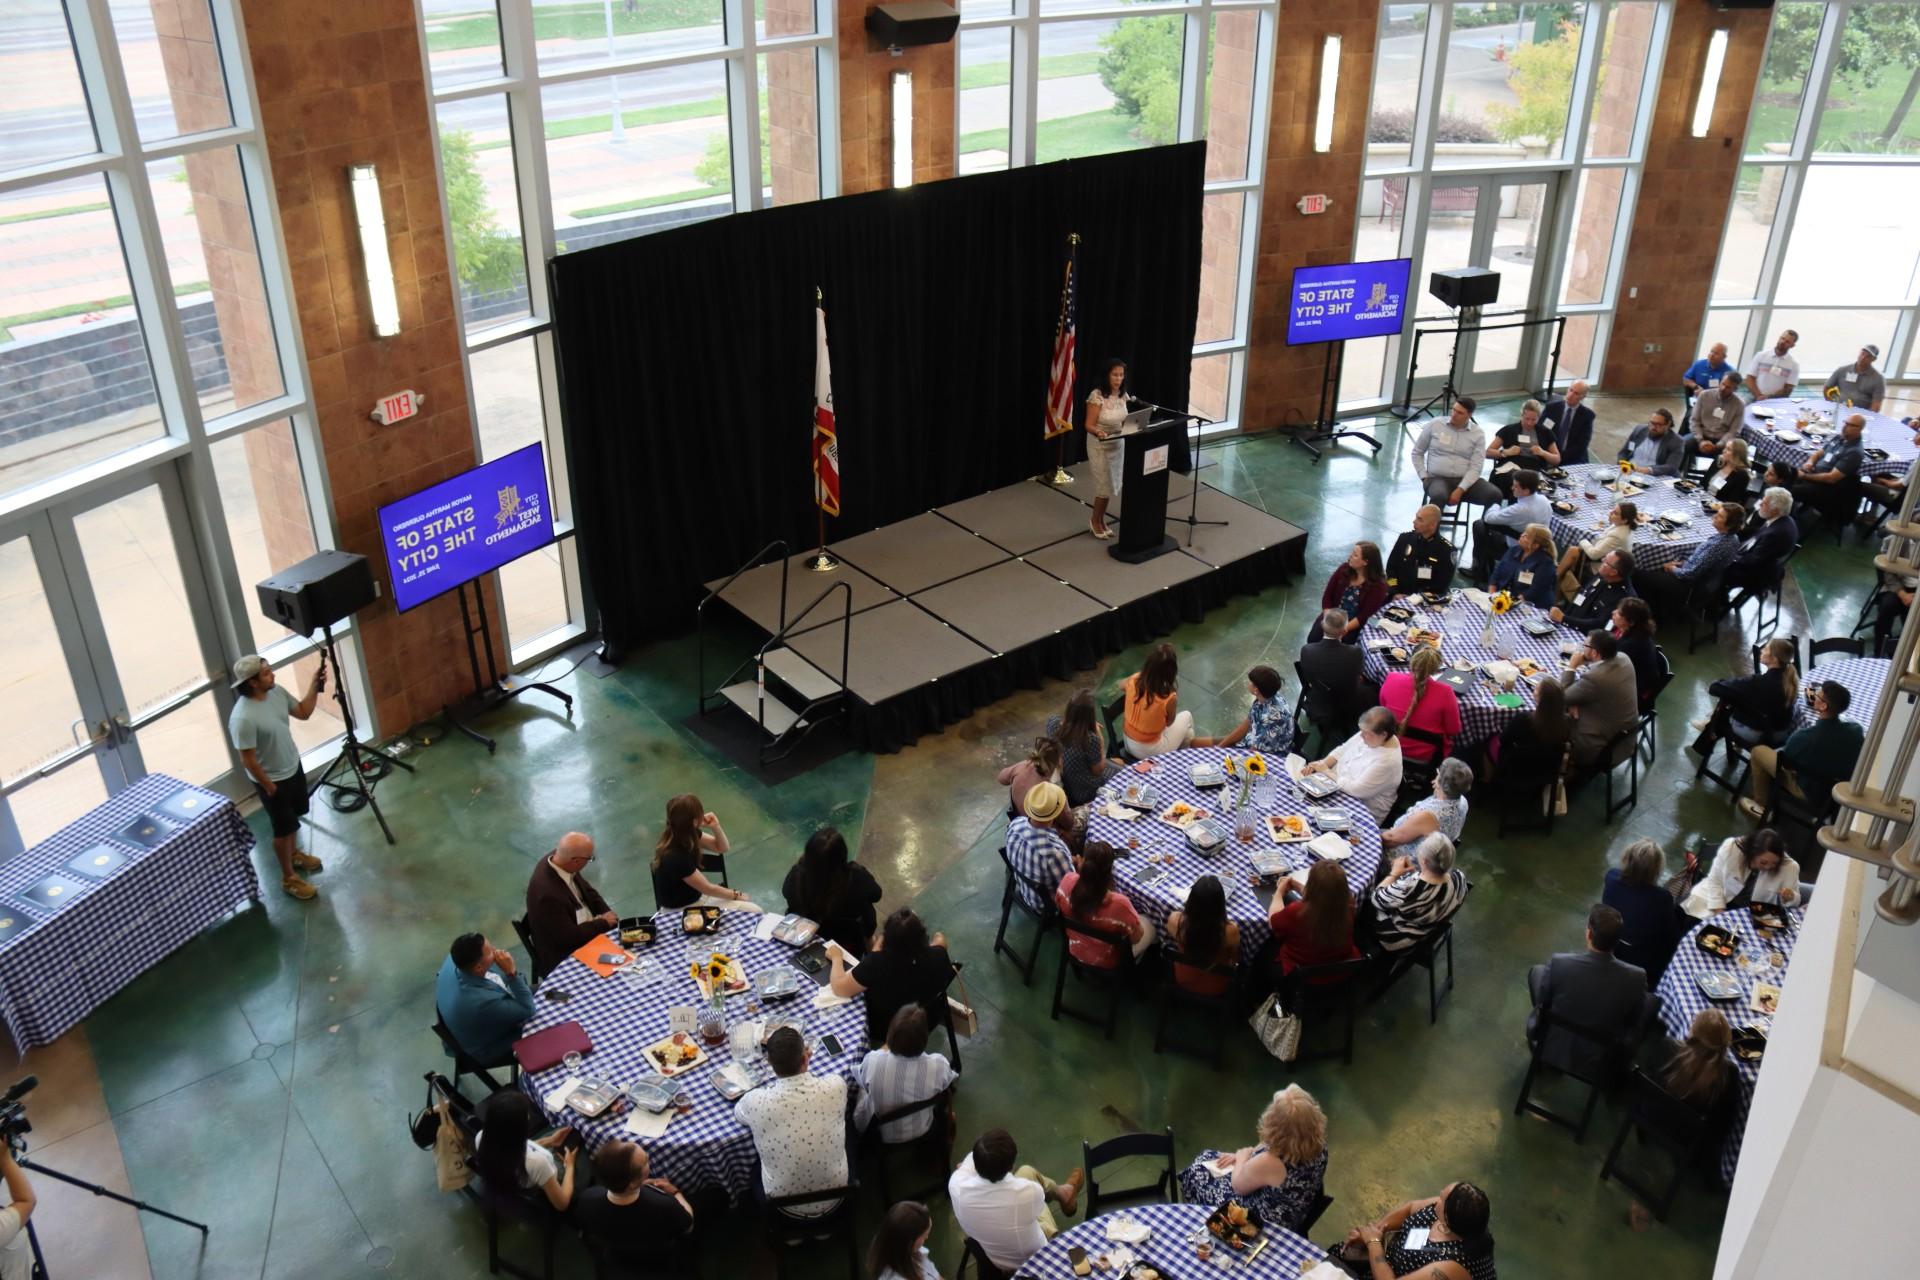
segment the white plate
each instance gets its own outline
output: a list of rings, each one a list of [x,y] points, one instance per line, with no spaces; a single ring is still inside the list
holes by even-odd
[[[1804,437],[1795,429],[1781,429],[1775,433],[1775,438],[1784,443],[1800,443]]]

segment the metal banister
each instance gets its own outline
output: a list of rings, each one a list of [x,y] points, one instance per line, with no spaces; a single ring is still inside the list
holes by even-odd
[[[709,695],[704,678],[704,610],[707,604],[722,593],[747,571],[765,562],[769,552],[778,549],[784,566],[788,545],[785,539],[774,539],[745,561],[719,586],[707,592],[696,607],[696,649],[697,661],[696,674],[698,697],[697,712],[703,716]],[[788,576],[784,571],[781,575],[780,606],[780,622],[784,631]]]
[[[784,621],[784,606],[782,627],[760,647],[755,656],[756,674],[756,714],[761,727],[764,732],[765,672],[765,657],[768,651],[782,644],[791,630],[835,591],[845,591],[842,612],[842,662],[839,683],[842,696],[846,693],[850,646],[851,586],[849,581],[843,580],[829,585],[789,622]]]

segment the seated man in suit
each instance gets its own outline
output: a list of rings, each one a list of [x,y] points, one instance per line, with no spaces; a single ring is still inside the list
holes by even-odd
[[[673,1247],[694,1228],[694,1210],[684,1194],[669,1180],[650,1177],[650,1158],[636,1143],[618,1139],[606,1141],[591,1159],[596,1184],[576,1192],[567,1215],[580,1230],[597,1262],[608,1269],[602,1273],[641,1277],[678,1273],[673,1268]]]
[[[1653,411],[1647,423],[1635,428],[1617,454],[1617,461],[1630,466],[1633,471],[1656,476],[1673,476],[1678,474],[1685,461],[1686,451],[1685,443],[1673,428],[1673,419],[1669,409],[1659,408]]]
[[[1772,587],[1781,566],[1799,543],[1799,530],[1791,516],[1793,497],[1785,488],[1771,486],[1765,489],[1756,508],[1746,523],[1738,552],[1725,571],[1723,581],[1730,588],[1767,588]]]
[[[1619,960],[1612,954],[1625,922],[1619,911],[1607,905],[1594,905],[1589,911],[1584,952],[1555,954],[1548,963],[1534,965],[1527,976],[1533,1007],[1527,1023],[1527,1038],[1531,1045],[1539,1045],[1538,1012],[1549,1008],[1555,1018],[1573,1022],[1618,1040],[1622,1053],[1614,1056],[1601,1046],[1557,1026],[1550,1031],[1541,1054],[1548,1065],[1591,1079],[1601,1079],[1620,1062],[1649,1009],[1646,971]]]
[[[1556,431],[1561,453],[1561,467],[1589,464],[1589,449],[1595,423],[1595,411],[1585,404],[1589,385],[1583,380],[1577,380],[1569,385],[1564,397],[1549,402],[1542,411],[1541,422],[1546,428]]]
[[[1593,573],[1564,605],[1549,609],[1550,619],[1583,632],[1610,627],[1613,612],[1621,600],[1636,594],[1631,578],[1633,566],[1630,553],[1619,550],[1608,552],[1598,563]]]
[[[563,836],[554,850],[539,861],[530,880],[526,894],[527,922],[532,947],[538,955],[537,970],[549,969],[588,941],[617,925],[618,916],[582,874],[594,856],[594,841],[584,833],[570,832]]]
[[[1364,656],[1360,646],[1345,644],[1337,638],[1344,633],[1347,622],[1345,611],[1335,608],[1325,610],[1321,617],[1321,639],[1303,646],[1299,654],[1299,668],[1306,685],[1303,709],[1309,722],[1320,729],[1329,740],[1342,740],[1350,734],[1353,722],[1363,701],[1361,687]]]
[[[512,1061],[511,1047],[534,1012],[533,995],[509,951],[495,948],[482,933],[465,933],[454,940],[437,976],[435,1002],[438,1014],[457,1044],[483,1067],[506,1065]]]
[[[1419,508],[1414,517],[1412,529],[1399,535],[1386,562],[1386,572],[1390,593],[1394,595],[1429,592],[1445,592],[1449,589],[1455,567],[1451,544],[1437,533],[1442,515],[1441,507],[1429,504]]]
[[[1637,678],[1631,660],[1619,651],[1618,639],[1604,627],[1587,633],[1584,646],[1574,652],[1557,679],[1566,691],[1566,705],[1575,722],[1570,744],[1575,765],[1585,768],[1600,762],[1609,742],[1623,730],[1638,722],[1639,708]]]

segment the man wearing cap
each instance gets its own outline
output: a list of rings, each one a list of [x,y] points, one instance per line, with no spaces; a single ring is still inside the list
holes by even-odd
[[[1021,879],[1016,881],[1016,891],[1028,906],[1042,915],[1051,910],[1052,892],[1063,878],[1077,868],[1078,861],[1068,840],[1075,838],[1075,820],[1062,787],[1044,780],[1028,790],[1023,815],[1010,821],[1005,842],[1008,862]],[[1044,894],[1029,887],[1028,880],[1045,887]]]
[[[1834,399],[1876,412],[1880,411],[1886,392],[1886,383],[1883,374],[1873,365],[1880,355],[1878,345],[1866,344],[1861,349],[1855,361],[1837,368],[1826,382],[1824,390],[1829,399]]]
[[[304,696],[296,702],[291,693],[277,684],[272,668],[259,655],[248,655],[234,663],[232,687],[239,696],[229,716],[229,736],[254,784],[271,823],[273,849],[282,871],[282,889],[294,899],[311,900],[318,892],[300,873],[321,871],[322,861],[297,849],[298,824],[309,808],[308,788],[299,750],[290,731],[290,717],[306,720],[313,714],[318,697],[325,685],[326,665],[322,659]]]

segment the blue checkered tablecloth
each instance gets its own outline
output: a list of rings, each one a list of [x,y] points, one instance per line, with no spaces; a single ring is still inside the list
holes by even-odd
[[[0,866],[0,916],[29,924],[0,944],[0,1014],[19,1052],[52,1042],[131,981],[229,912],[259,900],[261,887],[250,856],[255,839],[230,800],[157,773],[141,779],[51,837]],[[202,797],[209,807],[190,823],[170,822],[168,838],[150,850],[115,833],[183,789]],[[60,873],[86,887],[55,913],[21,897],[24,891],[51,873]],[[100,882],[68,871],[68,860],[103,842],[129,859]]]
[[[1082,1223],[1060,1233],[1017,1270],[1018,1280],[1076,1280],[1067,1254],[1073,1246],[1081,1247],[1091,1260],[1118,1246],[1106,1237],[1107,1224],[1116,1219],[1129,1219],[1148,1228],[1152,1234],[1142,1243],[1123,1246],[1172,1280],[1208,1280],[1212,1277],[1236,1280],[1297,1280],[1303,1270],[1325,1257],[1327,1252],[1304,1237],[1281,1228],[1265,1227],[1266,1246],[1250,1259],[1226,1250],[1218,1250],[1212,1259],[1202,1262],[1188,1239],[1203,1230],[1209,1208],[1190,1204],[1151,1204],[1119,1210]],[[1112,1276],[1116,1273],[1095,1267],[1093,1276]]]
[[[1226,788],[1195,788],[1190,780],[1193,765],[1206,760],[1218,765],[1226,755],[1244,755],[1239,749],[1189,748],[1154,758],[1155,770],[1144,776],[1130,766],[1116,770],[1089,812],[1088,838],[1111,844],[1124,854],[1115,864],[1115,886],[1165,938],[1167,918],[1183,904],[1181,896],[1201,875],[1216,874],[1227,892],[1228,917],[1240,926],[1242,962],[1252,961],[1271,937],[1268,921],[1269,892],[1253,889],[1250,852],[1284,848],[1291,854],[1293,867],[1304,867],[1314,860],[1302,844],[1274,846],[1264,822],[1267,813],[1306,815],[1313,802],[1295,786],[1285,770],[1284,757],[1264,754],[1274,795],[1270,808],[1254,807],[1257,831],[1252,845],[1243,845],[1231,837],[1220,851],[1206,857],[1193,850],[1184,833],[1148,814],[1129,822],[1104,816],[1104,806],[1127,782],[1145,779],[1155,790],[1159,811],[1179,800],[1204,808],[1231,833],[1232,816],[1222,810],[1237,794],[1237,781]],[[1347,812],[1354,851],[1342,864],[1356,899],[1371,886],[1382,855],[1377,824],[1364,804],[1337,792],[1324,803]],[[1170,855],[1168,875],[1144,887],[1138,878],[1149,869],[1148,855]],[[1129,838],[1141,842],[1138,852],[1128,849]]]
[[[1426,606],[1412,596],[1400,601],[1415,611],[1411,625],[1441,633],[1441,653],[1448,663],[1466,661],[1478,664],[1497,660],[1500,655],[1481,644],[1488,615],[1482,608],[1456,597],[1444,610]],[[1551,636],[1535,637],[1520,624],[1525,618],[1545,616],[1531,605],[1521,604],[1495,621],[1496,644],[1510,644],[1513,658],[1530,657],[1550,677],[1565,667],[1561,646],[1580,637],[1573,629],[1559,625]],[[1501,708],[1493,702],[1498,691],[1488,681],[1476,679],[1465,691],[1458,691],[1463,727],[1461,742],[1472,743],[1495,737],[1520,710]],[[1372,640],[1384,637],[1405,648],[1404,636],[1394,636],[1381,629],[1383,615],[1376,613],[1363,629],[1361,640],[1365,653],[1363,672],[1368,680],[1379,686],[1390,672],[1406,670],[1405,663],[1390,663],[1385,652],[1372,649]]]
[[[1791,443],[1777,439],[1773,433],[1778,427],[1798,431],[1797,421],[1802,411],[1809,413],[1816,432],[1829,431],[1855,411],[1817,398],[1759,400],[1746,408],[1741,433],[1758,457],[1765,461],[1783,461],[1796,468],[1810,460],[1822,446],[1825,437],[1815,438],[1802,431],[1803,440]],[[1884,450],[1888,456],[1881,460],[1868,455],[1862,467],[1862,476],[1905,476],[1920,451],[1913,443],[1914,429],[1889,416],[1859,409],[1867,421],[1862,439],[1863,446]]]
[[[1881,690],[1891,666],[1891,659],[1829,659],[1802,679],[1803,696],[1797,700],[1793,712],[1794,728],[1804,728],[1814,722],[1814,715],[1805,698],[1804,691],[1823,681],[1834,680],[1846,687],[1850,696],[1848,708],[1841,718],[1867,729],[1877,708]]]
[[[1742,952],[1778,952],[1788,963],[1805,916],[1802,908],[1789,910],[1790,929],[1766,932],[1753,925],[1749,911],[1740,909],[1720,913],[1701,922],[1683,938],[1655,990],[1662,997],[1661,1022],[1669,1037],[1683,1040],[1695,1015],[1707,1007],[1717,1007],[1736,1029],[1753,1024],[1770,1030],[1772,1019],[1751,1010],[1747,1001],[1756,982],[1762,980],[1784,987],[1786,964],[1763,979],[1748,976],[1737,962]],[[1722,1147],[1719,1168],[1724,1182],[1732,1184],[1746,1123],[1761,1064],[1734,1059],[1740,1081],[1735,1120]],[[1734,934],[1740,950],[1730,959],[1708,954],[1696,944],[1696,934],[1708,924],[1724,925]],[[1729,973],[1741,981],[1743,991],[1737,999],[1710,1001],[1695,979],[1709,972]]]
[[[1683,560],[1713,534],[1711,519],[1701,506],[1705,490],[1682,491],[1673,487],[1677,478],[1635,475],[1630,482],[1643,491],[1630,497],[1645,520],[1635,531],[1630,548],[1636,569],[1653,569],[1675,560]],[[1576,543],[1596,538],[1605,526],[1606,517],[1619,500],[1614,490],[1598,485],[1600,479],[1619,482],[1622,476],[1615,464],[1594,464],[1567,468],[1568,478],[1559,482],[1551,500],[1571,503],[1575,509],[1570,515],[1554,511],[1549,526],[1560,554]],[[1670,534],[1654,519],[1666,511],[1690,516],[1689,523]],[[1589,500],[1585,495],[1590,486],[1596,496]]]
[[[677,1005],[698,1010],[704,1003],[688,970],[689,942],[703,961],[719,940],[730,944],[750,983],[763,970],[785,964],[795,948],[752,937],[760,913],[728,909],[723,913],[721,933],[689,940],[680,929],[681,912],[665,910],[655,917],[659,937],[653,944],[630,948],[638,957],[656,960],[666,971],[665,982],[645,988],[618,974],[603,978],[569,956],[542,981],[541,990],[559,988],[572,994],[565,1004],[539,998],[524,1035],[572,1020],[582,1025],[593,1048],[584,1058],[580,1072],[627,1085],[653,1073],[643,1050],[671,1033],[669,1010]],[[636,1138],[622,1131],[630,1111],[587,1119],[571,1111],[547,1111],[543,1099],[567,1080],[565,1064],[521,1077],[521,1084],[553,1123],[575,1127],[591,1152],[616,1135],[642,1143],[652,1159],[653,1176],[666,1178],[685,1189],[718,1185],[736,1202],[751,1192],[756,1156],[752,1136],[711,1081],[712,1072],[734,1060],[728,1044],[704,1047],[709,1060],[674,1080],[692,1096],[693,1111],[676,1117],[660,1137]],[[844,1048],[838,1056],[816,1047],[809,1069],[817,1075],[837,1074],[851,1080],[867,1049],[864,996],[824,1012],[811,1008],[811,999],[824,988],[796,969],[801,986],[798,996],[760,1006],[757,995],[743,994],[727,998],[728,1027],[750,1018],[777,1017],[803,1022],[810,1041],[830,1031]],[[758,1053],[749,1068],[758,1080],[770,1074]]]

